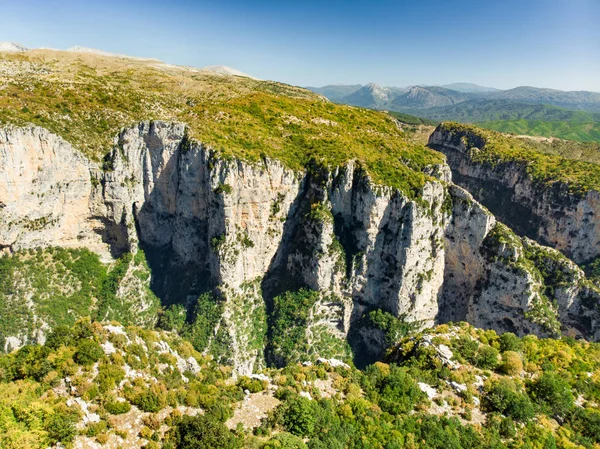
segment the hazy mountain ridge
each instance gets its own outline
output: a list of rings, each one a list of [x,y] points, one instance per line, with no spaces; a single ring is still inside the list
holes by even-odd
[[[481,100],[500,100],[531,104],[545,104],[575,110],[591,112],[600,112],[600,93],[585,91],[565,91],[527,86],[520,86],[512,89],[502,90],[464,83],[457,83],[441,86],[429,86],[417,85],[404,88],[392,87],[384,87],[372,83],[364,86],[356,85],[349,85],[325,86],[321,88],[308,87],[308,89],[319,93],[336,102],[358,106],[382,109],[388,109],[400,112],[405,112],[436,107],[445,107],[468,101]],[[379,92],[387,93],[387,98],[383,102]]]

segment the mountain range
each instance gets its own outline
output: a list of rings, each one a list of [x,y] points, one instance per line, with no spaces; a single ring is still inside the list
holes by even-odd
[[[527,86],[522,86],[506,90],[501,90],[465,83],[458,83],[441,86],[423,86],[417,85],[404,88],[396,87],[386,87],[371,83],[366,85],[331,85],[320,87],[307,87],[308,89],[320,94],[335,102],[376,109],[385,109],[402,112],[456,105],[470,101],[493,101],[502,100],[528,104],[542,104],[560,107],[568,109],[592,112],[600,112],[600,93],[585,91],[565,91]]]

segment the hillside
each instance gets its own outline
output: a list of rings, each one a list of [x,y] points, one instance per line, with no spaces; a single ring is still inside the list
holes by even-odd
[[[404,89],[389,87],[383,87],[372,84],[364,86],[335,86],[335,90],[329,90],[329,86],[309,89],[320,93],[335,102],[376,109],[385,109],[409,114],[435,121],[456,121],[464,123],[476,123],[482,127],[502,132],[535,136],[552,137],[583,142],[600,142],[600,94],[589,92],[568,92],[528,87],[521,87],[509,90],[489,89],[462,83],[440,86],[414,86]]]
[[[413,113],[431,120],[443,121],[448,120],[466,123],[476,123],[481,127],[502,132],[536,136],[553,137],[569,140],[587,142],[600,141],[600,114],[566,109],[542,104],[519,103],[508,100],[470,100],[451,106],[430,108],[421,110],[412,110]]]
[[[63,447],[231,448],[256,448],[369,447],[373,448],[418,446],[426,449],[491,447],[502,448],[553,447],[595,448],[600,442],[600,346],[571,339],[561,340],[526,338],[476,329],[464,324],[440,327],[404,338],[398,329],[388,328],[388,336],[394,344],[384,360],[360,371],[336,359],[287,366],[283,369],[269,369],[249,377],[232,378],[230,367],[220,366],[192,349],[191,344],[169,333],[122,326],[115,322],[102,325],[83,320],[71,328],[63,327],[51,334],[45,346],[28,346],[11,355],[0,357],[0,427],[3,431],[2,447],[36,449],[61,442]]]

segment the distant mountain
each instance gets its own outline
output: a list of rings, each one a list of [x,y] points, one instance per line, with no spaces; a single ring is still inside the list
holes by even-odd
[[[470,93],[481,93],[494,92],[500,90],[495,88],[482,86],[476,84],[470,83],[451,83],[453,84],[442,85],[441,87],[452,90],[461,92]]]
[[[466,93],[435,86],[413,86],[406,89],[392,100],[390,109],[400,111],[413,108],[418,109],[452,105],[466,101],[470,99],[474,98],[474,94]]]
[[[355,85],[329,85],[321,87],[307,87],[305,88],[326,97],[330,100],[334,102],[340,103],[344,103],[343,99],[349,95],[355,92],[364,87],[363,85],[359,84]]]
[[[516,101],[523,103],[544,104],[552,105],[577,110],[581,110],[595,112],[600,112],[600,93],[585,91],[564,91],[526,86],[522,86],[513,89],[495,92],[487,94],[487,98],[494,99],[500,99]]]
[[[554,106],[543,104],[524,103],[503,99],[499,100],[473,99],[449,106],[437,107],[425,109],[413,109],[419,116],[438,121],[450,120],[470,123],[503,120],[522,120],[561,121],[567,122],[588,123],[600,122],[600,113],[570,110]]]
[[[375,109],[389,109],[391,103],[402,90],[401,88],[385,87],[372,83],[365,86],[345,97],[343,102],[348,104]]]
[[[310,87],[309,89],[325,96],[334,102],[378,109],[386,109],[401,112],[410,112],[414,114],[416,110],[450,106],[467,101],[482,100],[503,100],[521,104],[540,104],[550,105],[577,111],[600,112],[600,93],[585,91],[564,91],[526,86],[519,87],[507,90],[500,90],[468,83],[456,83],[443,86],[412,86],[405,88],[382,86],[375,84],[325,86],[321,88]]]

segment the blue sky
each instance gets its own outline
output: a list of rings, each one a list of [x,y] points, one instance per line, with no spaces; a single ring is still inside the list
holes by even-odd
[[[197,66],[221,64],[233,67],[263,79],[273,79],[298,85],[350,84],[374,82],[385,85],[440,84],[455,82],[470,82],[502,88],[529,85],[570,90],[600,90],[600,0],[497,0],[325,1],[272,1],[108,0],[100,2],[65,0],[0,0],[0,41],[15,41],[30,47],[50,47],[63,49],[78,45],[138,56],[154,57],[170,63]]]

